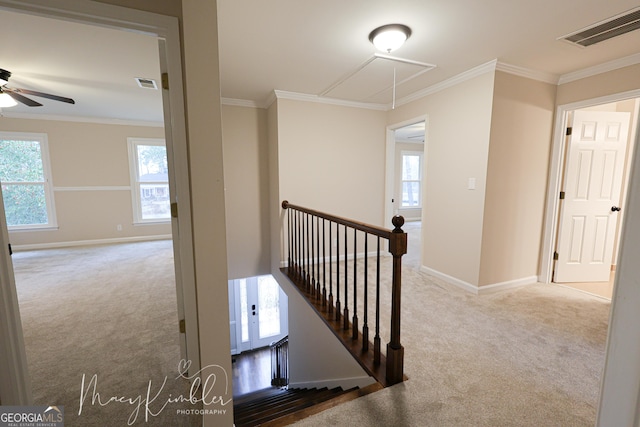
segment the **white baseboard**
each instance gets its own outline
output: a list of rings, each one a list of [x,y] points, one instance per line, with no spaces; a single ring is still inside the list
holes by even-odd
[[[450,284],[472,293],[474,294],[478,294],[478,287],[469,283],[443,273],[425,266],[421,266],[420,269],[421,271],[438,278]]]
[[[518,279],[482,286],[478,290],[478,294],[485,294],[512,288],[525,286],[538,283],[538,279],[535,275]]]
[[[294,382],[290,382],[288,385],[289,388],[322,388],[326,387],[330,389],[337,387],[341,387],[346,390],[355,387],[363,388],[376,382],[375,378],[368,376],[362,376],[364,377],[359,377],[324,380],[320,381]]]
[[[516,287],[524,286],[537,283],[538,281],[538,276],[530,276],[518,279],[487,285],[479,287],[428,267],[422,266],[421,271],[438,278],[450,284],[476,295],[485,294],[499,291]]]
[[[163,240],[168,240],[172,239],[172,234],[166,235],[144,236],[100,239],[89,240],[73,241],[59,242],[36,244],[12,245],[12,250],[16,252],[21,251],[45,249],[61,248],[65,247],[86,246],[106,244],[124,243],[128,243],[144,241]]]

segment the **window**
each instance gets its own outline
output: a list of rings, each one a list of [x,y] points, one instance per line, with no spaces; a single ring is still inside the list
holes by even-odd
[[[23,229],[36,229],[56,227],[55,209],[53,202],[53,192],[46,134],[14,133],[1,132],[0,137],[0,177],[7,225],[10,230]]]
[[[134,215],[134,223],[150,223],[165,222],[170,219],[170,202],[168,182],[168,167],[165,141],[160,139],[150,139],[128,138],[131,175],[132,195]]]
[[[401,187],[402,198],[401,201],[401,207],[406,208],[417,208],[421,207],[421,190],[422,168],[422,153],[418,152],[402,152],[402,164]]]

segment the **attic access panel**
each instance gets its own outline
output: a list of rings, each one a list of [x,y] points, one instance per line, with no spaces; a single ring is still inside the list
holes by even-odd
[[[336,81],[318,95],[339,99],[356,100],[360,102],[387,103],[392,102],[394,82],[394,70],[396,90],[400,89],[403,84],[433,69],[436,65],[379,54],[374,54],[371,58],[349,73]]]

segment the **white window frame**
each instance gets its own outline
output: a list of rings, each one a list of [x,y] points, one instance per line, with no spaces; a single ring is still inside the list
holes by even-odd
[[[54,189],[52,177],[47,134],[43,133],[13,132],[6,132],[2,131],[0,134],[0,140],[25,141],[35,141],[39,143],[43,170],[43,183],[48,222],[44,224],[18,225],[7,226],[9,231],[35,231],[51,229],[58,229],[55,205],[54,200]],[[41,184],[38,182],[28,183],[11,183],[3,183],[4,185]]]
[[[423,205],[423,172],[424,166],[423,157],[424,153],[420,151],[406,150],[401,150],[400,177],[400,209],[421,209]],[[404,162],[404,155],[411,156],[419,156],[419,180],[403,180]],[[403,206],[402,193],[403,195],[403,184],[406,182],[417,182],[419,189],[418,193],[419,195],[419,204],[415,206]]]
[[[162,146],[166,148],[166,141],[162,138],[149,138],[127,137],[128,146],[130,173],[131,191],[133,215],[133,225],[152,224],[165,224],[171,222],[171,217],[164,219],[152,218],[154,219],[142,219],[142,209],[140,195],[140,187],[141,183],[138,179],[139,175],[138,167],[137,148],[140,145],[149,145]],[[170,185],[167,179],[166,184]]]

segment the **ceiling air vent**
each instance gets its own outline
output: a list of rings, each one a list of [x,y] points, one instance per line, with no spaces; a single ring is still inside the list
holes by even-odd
[[[155,80],[146,78],[142,78],[136,77],[135,79],[139,87],[144,88],[157,90],[158,88]]]
[[[585,47],[622,35],[635,30],[640,29],[640,7],[605,20],[581,30],[559,38],[560,39]]]

